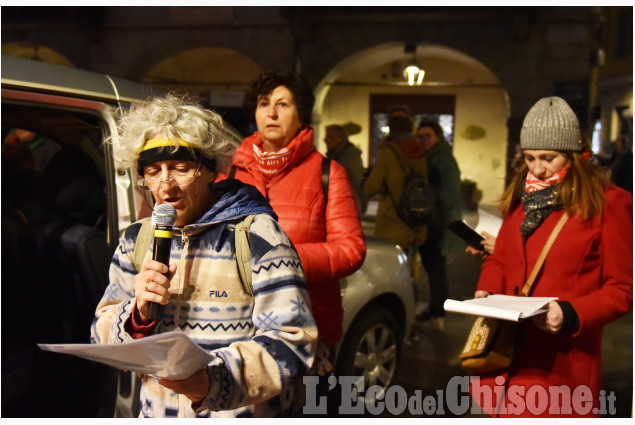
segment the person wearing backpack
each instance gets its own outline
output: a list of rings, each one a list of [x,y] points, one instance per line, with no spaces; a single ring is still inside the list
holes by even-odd
[[[398,208],[407,181],[407,177],[411,170],[423,177],[427,176],[427,166],[423,147],[417,140],[413,132],[412,120],[405,114],[394,114],[389,116],[388,123],[390,133],[380,144],[375,162],[363,187],[364,193],[367,198],[380,195],[375,222],[374,236],[388,240],[400,246],[413,257],[414,250],[425,241],[427,232],[425,224],[414,225],[406,223],[406,218],[400,216]]]
[[[254,186],[267,198],[279,219],[279,223],[291,240],[299,255],[306,278],[311,304],[319,335],[318,354],[314,368],[315,373],[323,375],[318,386],[318,397],[327,392],[329,409],[340,405],[334,392],[329,392],[329,374],[333,372],[336,345],[343,337],[343,308],[339,279],[350,275],[360,268],[366,255],[366,247],[358,207],[345,169],[335,161],[326,158],[315,149],[314,130],[310,125],[314,101],[313,91],[305,75],[291,71],[273,71],[261,74],[253,82],[245,97],[245,106],[256,125],[257,131],[245,138],[236,150],[230,171],[218,178],[234,178]],[[301,389],[304,393],[304,384],[300,383]]]
[[[214,181],[218,173],[229,165],[234,148],[219,115],[203,108],[190,98],[169,95],[135,104],[120,119],[118,133],[110,141],[118,170],[136,169],[139,175],[138,186],[151,193],[159,207],[171,205],[177,213],[172,230],[155,230],[155,238],[171,239],[169,266],[154,260],[151,244],[145,244],[145,220],[136,221],[124,231],[112,260],[109,273],[110,283],[97,307],[91,330],[91,342],[97,344],[118,344],[158,333],[183,332],[214,358],[191,377],[181,380],[167,380],[145,375],[141,378],[140,417],[274,417],[291,411],[296,382],[314,363],[318,337],[303,269],[297,251],[277,221],[277,215],[256,188],[236,180]],[[150,315],[152,303],[165,305],[164,313],[157,319]],[[144,245],[145,259],[137,272],[138,244]],[[240,244],[242,231],[247,233],[247,244]]]
[[[448,296],[447,255],[451,252],[463,252],[465,245],[447,226],[450,222],[462,219],[460,199],[461,181],[459,168],[456,160],[453,156],[451,147],[444,137],[441,126],[435,121],[424,120],[419,123],[417,130],[417,137],[426,152],[428,171],[428,177],[436,197],[436,214],[432,222],[428,227],[428,237],[424,244],[420,246],[419,251],[423,265],[428,275],[430,290],[430,299],[428,307],[421,313],[417,315],[417,321],[422,322],[433,320],[438,328],[443,329],[444,303]]]
[[[263,73],[254,80],[245,99],[245,106],[257,127],[257,131],[243,140],[232,159],[232,169],[227,175],[254,186],[267,198],[279,218],[279,222],[297,249],[307,281],[314,314],[321,339],[330,350],[342,337],[343,310],[339,280],[355,272],[362,264],[367,252],[359,213],[348,177],[344,168],[335,161],[327,160],[330,171],[324,176],[325,157],[315,149],[311,115],[315,97],[306,76],[290,71]],[[328,180],[328,191],[324,193],[324,177]]]

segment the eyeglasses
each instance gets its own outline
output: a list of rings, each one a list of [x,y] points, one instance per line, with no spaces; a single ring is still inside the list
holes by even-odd
[[[147,190],[153,190],[160,187],[161,183],[171,183],[180,187],[186,186],[192,183],[196,177],[200,175],[201,164],[199,164],[195,170],[189,169],[173,169],[169,171],[169,176],[167,180],[163,180],[161,177],[161,171],[159,170],[158,175],[154,177],[142,177],[137,180],[137,185],[141,188]]]

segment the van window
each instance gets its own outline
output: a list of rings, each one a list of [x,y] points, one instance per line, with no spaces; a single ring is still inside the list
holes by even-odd
[[[83,417],[112,416],[113,403],[115,388],[104,384],[104,378],[113,372],[101,363],[40,351],[36,343],[89,343],[90,327],[96,306],[104,292],[108,279],[107,274],[112,252],[107,239],[107,181],[102,143],[104,127],[98,115],[69,108],[7,100],[3,95],[1,124],[2,140],[1,160],[2,252],[2,349],[3,353],[2,376],[3,383],[11,383],[11,391],[2,391],[2,412],[4,417],[23,416],[33,411],[33,401],[37,400],[37,410],[47,417]]]

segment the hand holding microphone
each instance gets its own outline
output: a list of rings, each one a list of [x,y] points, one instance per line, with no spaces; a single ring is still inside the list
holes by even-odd
[[[176,209],[171,205],[165,203],[160,205],[155,205],[152,215],[152,222],[154,230],[154,235],[153,254],[152,259],[165,265],[169,266],[170,255],[172,239],[172,227],[177,218]],[[152,320],[158,320],[162,319],[165,307],[164,305],[151,302],[149,308],[149,318]]]
[[[148,261],[142,266],[142,271],[135,278],[135,291],[137,298],[137,306],[142,319],[161,320],[166,306],[148,299],[154,299],[158,296],[167,298],[169,283],[169,265],[172,237],[172,227],[177,217],[174,207],[168,204],[155,205],[152,215],[152,223],[154,238],[152,260],[161,264]],[[147,301],[147,307],[143,306],[143,301]]]

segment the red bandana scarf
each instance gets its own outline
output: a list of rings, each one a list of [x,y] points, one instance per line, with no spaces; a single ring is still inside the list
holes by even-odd
[[[274,174],[278,172],[291,157],[292,152],[289,145],[276,152],[269,152],[264,150],[264,147],[259,146],[258,144],[254,144],[253,147],[254,153],[254,157],[258,163],[258,167],[263,174],[267,179],[271,178]]]
[[[536,177],[529,171],[526,178],[525,187],[525,192],[529,193],[541,190],[559,183],[561,182],[571,165],[568,165],[552,176],[545,180],[541,180]]]
[[[302,151],[303,141],[310,136],[312,145],[313,130],[309,128],[304,128],[299,132],[287,146],[276,152],[270,152],[265,149],[264,144],[261,138],[253,144],[254,158],[258,162],[258,167],[267,180],[269,179],[282,169],[298,154],[298,150]]]

